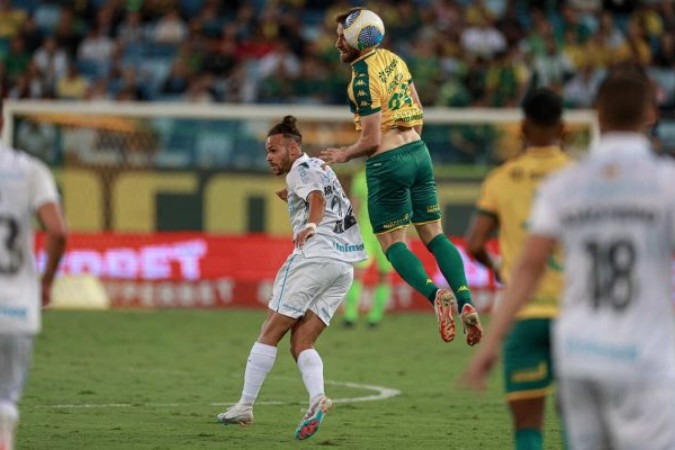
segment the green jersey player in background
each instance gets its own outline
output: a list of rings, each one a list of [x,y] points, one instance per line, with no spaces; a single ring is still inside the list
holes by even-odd
[[[363,278],[374,264],[377,271],[378,280],[373,295],[372,303],[367,318],[368,325],[373,328],[377,327],[381,321],[392,293],[390,275],[393,269],[382,250],[375,235],[370,230],[369,225],[370,221],[367,208],[368,192],[365,169],[362,169],[355,174],[352,180],[350,195],[353,208],[360,224],[364,244],[368,259],[356,265],[353,283],[345,299],[343,325],[350,327],[354,326],[358,319],[361,300],[364,285]]]

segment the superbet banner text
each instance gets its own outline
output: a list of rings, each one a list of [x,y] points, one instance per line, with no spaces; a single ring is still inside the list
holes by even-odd
[[[114,307],[181,308],[262,307],[267,305],[277,271],[293,249],[291,239],[261,235],[235,236],[212,236],[201,233],[156,233],[152,234],[75,234],[70,236],[66,253],[60,268],[61,274],[91,274],[102,280]],[[428,302],[410,289],[397,275],[393,274],[394,289],[390,308],[394,310],[429,310]],[[462,241],[453,239],[462,253],[470,286],[476,292],[494,291],[495,284],[492,274],[467,256]],[[422,261],[428,273],[433,274],[436,283],[445,283],[432,257],[420,241],[413,241],[410,246]],[[39,266],[43,268],[45,260],[41,236],[36,243]],[[376,273],[368,273],[367,284],[376,280]]]

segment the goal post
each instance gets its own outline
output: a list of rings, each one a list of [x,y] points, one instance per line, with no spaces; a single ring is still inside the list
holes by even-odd
[[[102,282],[113,307],[191,307],[260,306],[266,303],[274,273],[289,251],[290,232],[285,204],[277,199],[274,192],[283,187],[283,177],[272,177],[265,159],[264,142],[269,128],[287,114],[297,116],[303,136],[303,148],[312,155],[329,146],[348,145],[358,139],[348,107],[312,105],[254,105],[222,104],[5,101],[2,141],[8,146],[25,150],[46,162],[56,175],[72,237],[61,270],[68,275],[90,274]],[[522,150],[520,131],[521,111],[517,109],[464,109],[426,108],[423,137],[432,155],[437,182],[445,232],[461,247],[461,240],[486,171]],[[598,127],[592,111],[566,111],[564,117],[568,130],[563,147],[573,155],[584,154],[598,137]],[[491,294],[496,280],[481,266],[466,259],[467,274],[474,291]],[[412,301],[415,294],[400,281],[394,292],[393,309],[421,309],[425,302]],[[334,167],[348,190],[350,176],[363,165],[360,160]],[[435,263],[418,243],[412,243],[426,267],[435,274]]]

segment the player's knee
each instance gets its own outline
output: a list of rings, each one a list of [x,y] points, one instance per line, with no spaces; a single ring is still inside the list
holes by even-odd
[[[313,340],[303,336],[299,336],[295,335],[296,336],[292,336],[290,346],[290,351],[294,359],[297,360],[298,356],[304,351],[308,349],[313,348],[314,344]]]
[[[433,222],[416,226],[417,232],[420,238],[427,247],[430,242],[434,240],[438,235],[442,234],[442,228],[440,222]]]

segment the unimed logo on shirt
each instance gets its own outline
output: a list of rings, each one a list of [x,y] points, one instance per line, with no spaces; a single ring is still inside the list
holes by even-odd
[[[27,308],[23,307],[8,306],[4,306],[0,305],[0,316],[10,317],[16,319],[26,319],[28,314]]]

